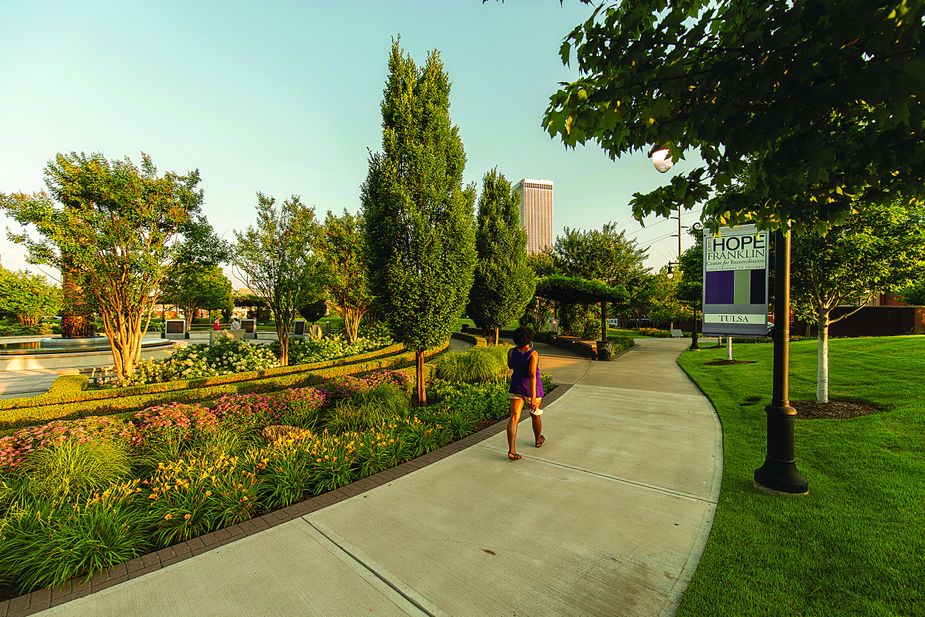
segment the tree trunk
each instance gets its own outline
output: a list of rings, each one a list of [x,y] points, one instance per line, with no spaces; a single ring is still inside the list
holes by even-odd
[[[828,387],[829,383],[828,366],[828,345],[829,323],[829,315],[827,311],[820,311],[817,315],[817,376],[816,399],[817,403],[829,403]]]
[[[285,327],[282,327],[279,320],[277,320],[277,332],[280,350],[279,353],[279,361],[281,366],[288,366],[289,363],[288,358],[288,351],[289,339],[288,332]]]
[[[38,319],[33,315],[20,314],[16,316],[20,325],[30,327],[37,325]]]
[[[601,301],[601,335],[600,340],[604,341],[608,340],[607,333],[607,305],[606,301]]]
[[[186,325],[186,331],[190,333],[193,320],[195,316],[198,311],[198,306],[194,305],[184,306],[183,309],[185,317]]]
[[[63,313],[61,332],[62,338],[69,338],[92,337],[96,334],[90,311],[87,306],[86,298],[78,283],[78,277],[64,267],[62,271]]]
[[[493,343],[496,347],[499,343],[499,334],[500,328],[495,326],[494,331],[494,343]]]
[[[424,373],[424,351],[415,351],[416,371],[417,404],[422,407],[427,405],[426,394],[426,387]]]

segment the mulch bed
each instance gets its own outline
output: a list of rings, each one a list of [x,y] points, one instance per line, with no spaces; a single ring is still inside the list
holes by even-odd
[[[791,405],[798,410],[797,419],[846,419],[875,414],[887,409],[883,406],[863,401],[837,400],[831,400],[827,403],[818,403],[813,400],[791,401]]]
[[[754,361],[731,360],[725,359],[720,360],[716,360],[705,363],[705,365],[716,366],[732,365],[741,364],[751,364],[756,362]]]

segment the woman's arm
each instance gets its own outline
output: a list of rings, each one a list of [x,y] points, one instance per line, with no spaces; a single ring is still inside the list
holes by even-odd
[[[529,369],[530,381],[531,403],[534,410],[538,408],[537,401],[537,383],[536,374],[538,363],[538,352],[533,351],[530,356]]]

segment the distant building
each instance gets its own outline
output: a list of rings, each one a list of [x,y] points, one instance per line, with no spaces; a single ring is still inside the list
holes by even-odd
[[[551,180],[539,179],[522,179],[514,188],[521,196],[520,211],[520,217],[527,234],[526,250],[528,254],[536,254],[552,248],[553,242],[552,228],[553,208],[553,191],[554,185]]]

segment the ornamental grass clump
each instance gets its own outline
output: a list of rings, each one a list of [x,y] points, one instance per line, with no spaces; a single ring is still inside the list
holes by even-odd
[[[125,442],[100,440],[79,442],[75,440],[68,440],[37,450],[26,457],[15,476],[19,480],[22,493],[28,498],[55,504],[70,502],[103,491],[113,484],[127,479],[131,471]]]
[[[20,464],[27,454],[48,446],[60,444],[66,441],[74,441],[78,443],[85,443],[91,441],[110,441],[127,443],[136,433],[133,425],[118,418],[106,417],[90,417],[76,420],[57,420],[42,425],[20,429],[8,436],[0,438],[0,472],[13,468]]]
[[[158,547],[164,547],[247,520],[255,514],[257,505],[257,479],[255,473],[239,463],[240,458],[220,455],[215,457],[181,459],[165,464],[161,463],[151,476],[141,483],[148,489],[148,511],[154,521],[153,539]]]
[[[508,375],[507,358],[508,347],[495,346],[491,347],[474,347],[464,351],[450,352],[441,355],[436,364],[436,376],[441,379],[454,382],[481,383],[504,380]]]
[[[370,429],[407,415],[410,405],[410,396],[397,386],[390,383],[383,383],[379,386],[360,391],[338,403],[330,413],[327,422],[328,429],[334,433],[359,432]]]
[[[107,568],[138,556],[149,548],[147,515],[137,504],[143,499],[138,480],[113,485],[89,497],[57,505],[42,501],[25,501],[4,516],[0,533],[0,573],[11,581],[23,592],[60,585],[75,577],[88,577]]]

